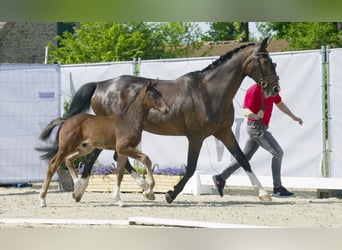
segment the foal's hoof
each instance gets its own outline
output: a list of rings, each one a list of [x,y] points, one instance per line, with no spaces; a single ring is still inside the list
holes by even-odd
[[[46,203],[45,199],[42,199],[41,197],[40,202],[40,207],[46,207],[47,206]]]
[[[173,199],[171,195],[172,193],[172,191],[169,191],[166,193],[165,194],[166,201],[170,204],[172,203],[174,199]]]
[[[155,195],[152,191],[152,193],[144,193],[145,198],[149,200],[155,200]]]
[[[118,201],[118,206],[120,207],[124,207],[125,205],[123,201],[121,200]]]
[[[270,195],[267,194],[265,195],[258,196],[258,197],[261,201],[268,202],[272,201],[272,199]]]
[[[75,196],[77,195],[74,193],[72,193],[72,196],[76,202],[80,202],[80,201],[82,197],[82,195]]]

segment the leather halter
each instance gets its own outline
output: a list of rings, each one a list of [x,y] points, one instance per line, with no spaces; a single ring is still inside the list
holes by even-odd
[[[265,75],[260,63],[259,56],[264,55],[269,55],[268,52],[259,52],[257,53],[256,54],[256,62],[257,64],[262,77],[261,77],[257,83],[259,85],[264,89],[270,84],[272,84],[280,79],[278,75],[269,75],[267,76]]]

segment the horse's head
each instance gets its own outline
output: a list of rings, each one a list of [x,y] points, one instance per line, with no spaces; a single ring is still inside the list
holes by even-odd
[[[265,94],[269,95],[276,95],[280,90],[279,82],[279,78],[276,72],[276,65],[272,61],[267,50],[268,42],[268,38],[265,38],[262,42],[256,45],[255,49],[252,54],[248,59],[245,67],[247,75],[256,81],[258,85],[262,87]]]
[[[144,87],[146,92],[145,98],[146,96],[146,102],[149,108],[153,108],[165,114],[169,113],[170,109],[168,105],[165,100],[161,94],[155,87],[157,85],[158,81],[155,81],[154,83],[149,79],[145,85]]]

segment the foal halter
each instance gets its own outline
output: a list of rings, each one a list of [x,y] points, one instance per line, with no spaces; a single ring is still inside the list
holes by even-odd
[[[266,52],[260,52],[256,53],[256,55],[257,58],[255,59],[262,77],[259,79],[258,84],[259,85],[264,89],[269,85],[274,83],[275,82],[279,80],[279,76],[277,75],[273,75],[265,76],[263,69],[262,69],[260,61],[259,56],[266,55],[268,56],[268,53]]]

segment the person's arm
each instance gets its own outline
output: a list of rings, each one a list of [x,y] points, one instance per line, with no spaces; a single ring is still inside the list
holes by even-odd
[[[259,112],[257,114],[253,113],[250,109],[246,108],[244,108],[244,115],[248,118],[250,118],[254,120],[258,120],[263,118],[264,112],[265,111],[259,110]]]
[[[297,121],[301,126],[303,123],[303,122],[301,118],[296,116],[296,115],[292,113],[292,112],[282,100],[280,103],[276,104],[276,105],[282,112],[286,114],[290,117],[295,121]]]

